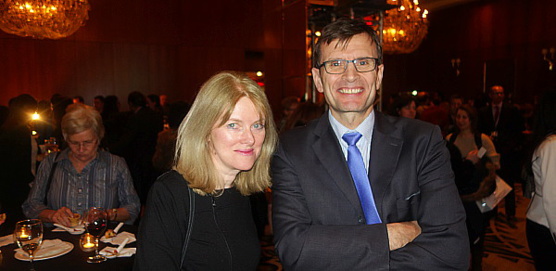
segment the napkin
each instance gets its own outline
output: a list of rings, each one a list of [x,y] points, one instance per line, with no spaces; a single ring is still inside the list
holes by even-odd
[[[0,237],[0,247],[14,243],[13,236],[13,235],[9,234],[11,235],[5,235],[7,236]]]
[[[52,232],[61,232],[66,231],[72,234],[80,234],[84,232],[85,230],[84,226],[83,225],[79,225],[79,226],[73,228],[64,226],[60,224],[54,223],[53,225],[57,227],[53,229]]]
[[[124,257],[129,257],[135,254],[136,252],[136,248],[123,248],[120,252],[119,254],[114,254],[117,248],[115,247],[110,247],[108,246],[104,248],[98,253],[100,254],[107,257],[107,258]]]
[[[50,240],[44,240],[39,248],[35,253],[35,257],[38,258],[49,257],[55,255],[56,255],[65,251],[72,245],[59,239],[54,239]],[[20,248],[18,248],[14,250],[18,253],[24,255],[29,255]]]
[[[122,243],[126,238],[129,238],[128,243],[131,243],[136,241],[135,235],[132,233],[130,233],[125,231],[116,235],[115,237],[111,238],[107,238],[104,236],[99,240],[105,243],[110,243],[114,245],[118,245]]]

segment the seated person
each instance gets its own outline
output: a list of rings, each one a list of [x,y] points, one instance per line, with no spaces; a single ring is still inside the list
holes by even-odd
[[[108,210],[109,219],[113,221],[122,221],[128,224],[132,224],[139,214],[140,205],[138,196],[133,186],[132,179],[124,159],[99,149],[99,144],[105,134],[100,114],[94,108],[81,104],[72,104],[68,109],[62,120],[61,126],[64,139],[68,144],[68,148],[57,154],[51,154],[41,163],[27,199],[22,206],[24,214],[30,218],[38,218],[47,223],[57,223],[66,226],[71,226],[69,218],[75,213],[82,214],[91,207],[101,207]]]

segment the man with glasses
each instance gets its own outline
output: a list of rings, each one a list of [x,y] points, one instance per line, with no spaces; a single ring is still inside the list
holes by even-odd
[[[302,128],[284,133],[272,163],[273,185],[273,226],[277,252],[286,270],[467,270],[469,258],[469,247],[465,224],[465,214],[454,183],[448,152],[438,127],[412,119],[389,117],[373,109],[383,75],[382,52],[376,33],[364,23],[355,20],[341,19],[324,28],[322,36],[315,47],[313,77],[317,90],[324,94],[330,110],[319,119]]]

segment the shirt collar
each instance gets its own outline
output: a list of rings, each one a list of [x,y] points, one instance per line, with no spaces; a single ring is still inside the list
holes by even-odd
[[[97,156],[89,163],[92,163],[96,161],[96,162],[104,165],[107,165],[109,161],[108,160],[109,153],[99,148]],[[63,160],[66,160],[71,163],[69,159],[69,152],[70,150],[71,149],[67,148],[62,151],[59,154],[56,158],[54,162],[59,162]],[[50,154],[53,155],[55,154]]]
[[[338,139],[341,139],[343,135],[347,132],[351,132],[356,131],[362,134],[365,139],[370,142],[372,137],[375,120],[375,113],[373,109],[370,114],[365,119],[356,129],[352,130],[349,129],[343,125],[332,115],[329,109],[328,114],[329,121]]]

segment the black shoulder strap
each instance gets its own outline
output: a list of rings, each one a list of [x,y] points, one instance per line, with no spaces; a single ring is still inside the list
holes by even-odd
[[[182,270],[184,263],[189,241],[191,236],[194,219],[195,207],[195,194],[188,184],[187,189],[188,187],[189,199],[189,208],[188,221],[188,225],[186,233],[186,235],[182,251],[181,261],[179,270]]]
[[[477,147],[477,149],[481,149],[482,145],[481,133],[475,133],[474,136],[475,143]]]
[[[449,143],[454,144],[455,141],[458,135],[458,132],[454,132],[453,134],[452,132],[452,135],[449,140]]]
[[[56,161],[58,156],[59,152],[56,152],[53,162],[50,172],[49,177],[47,180],[45,192],[44,202],[46,206],[48,192],[50,188],[53,176],[58,162]]]

